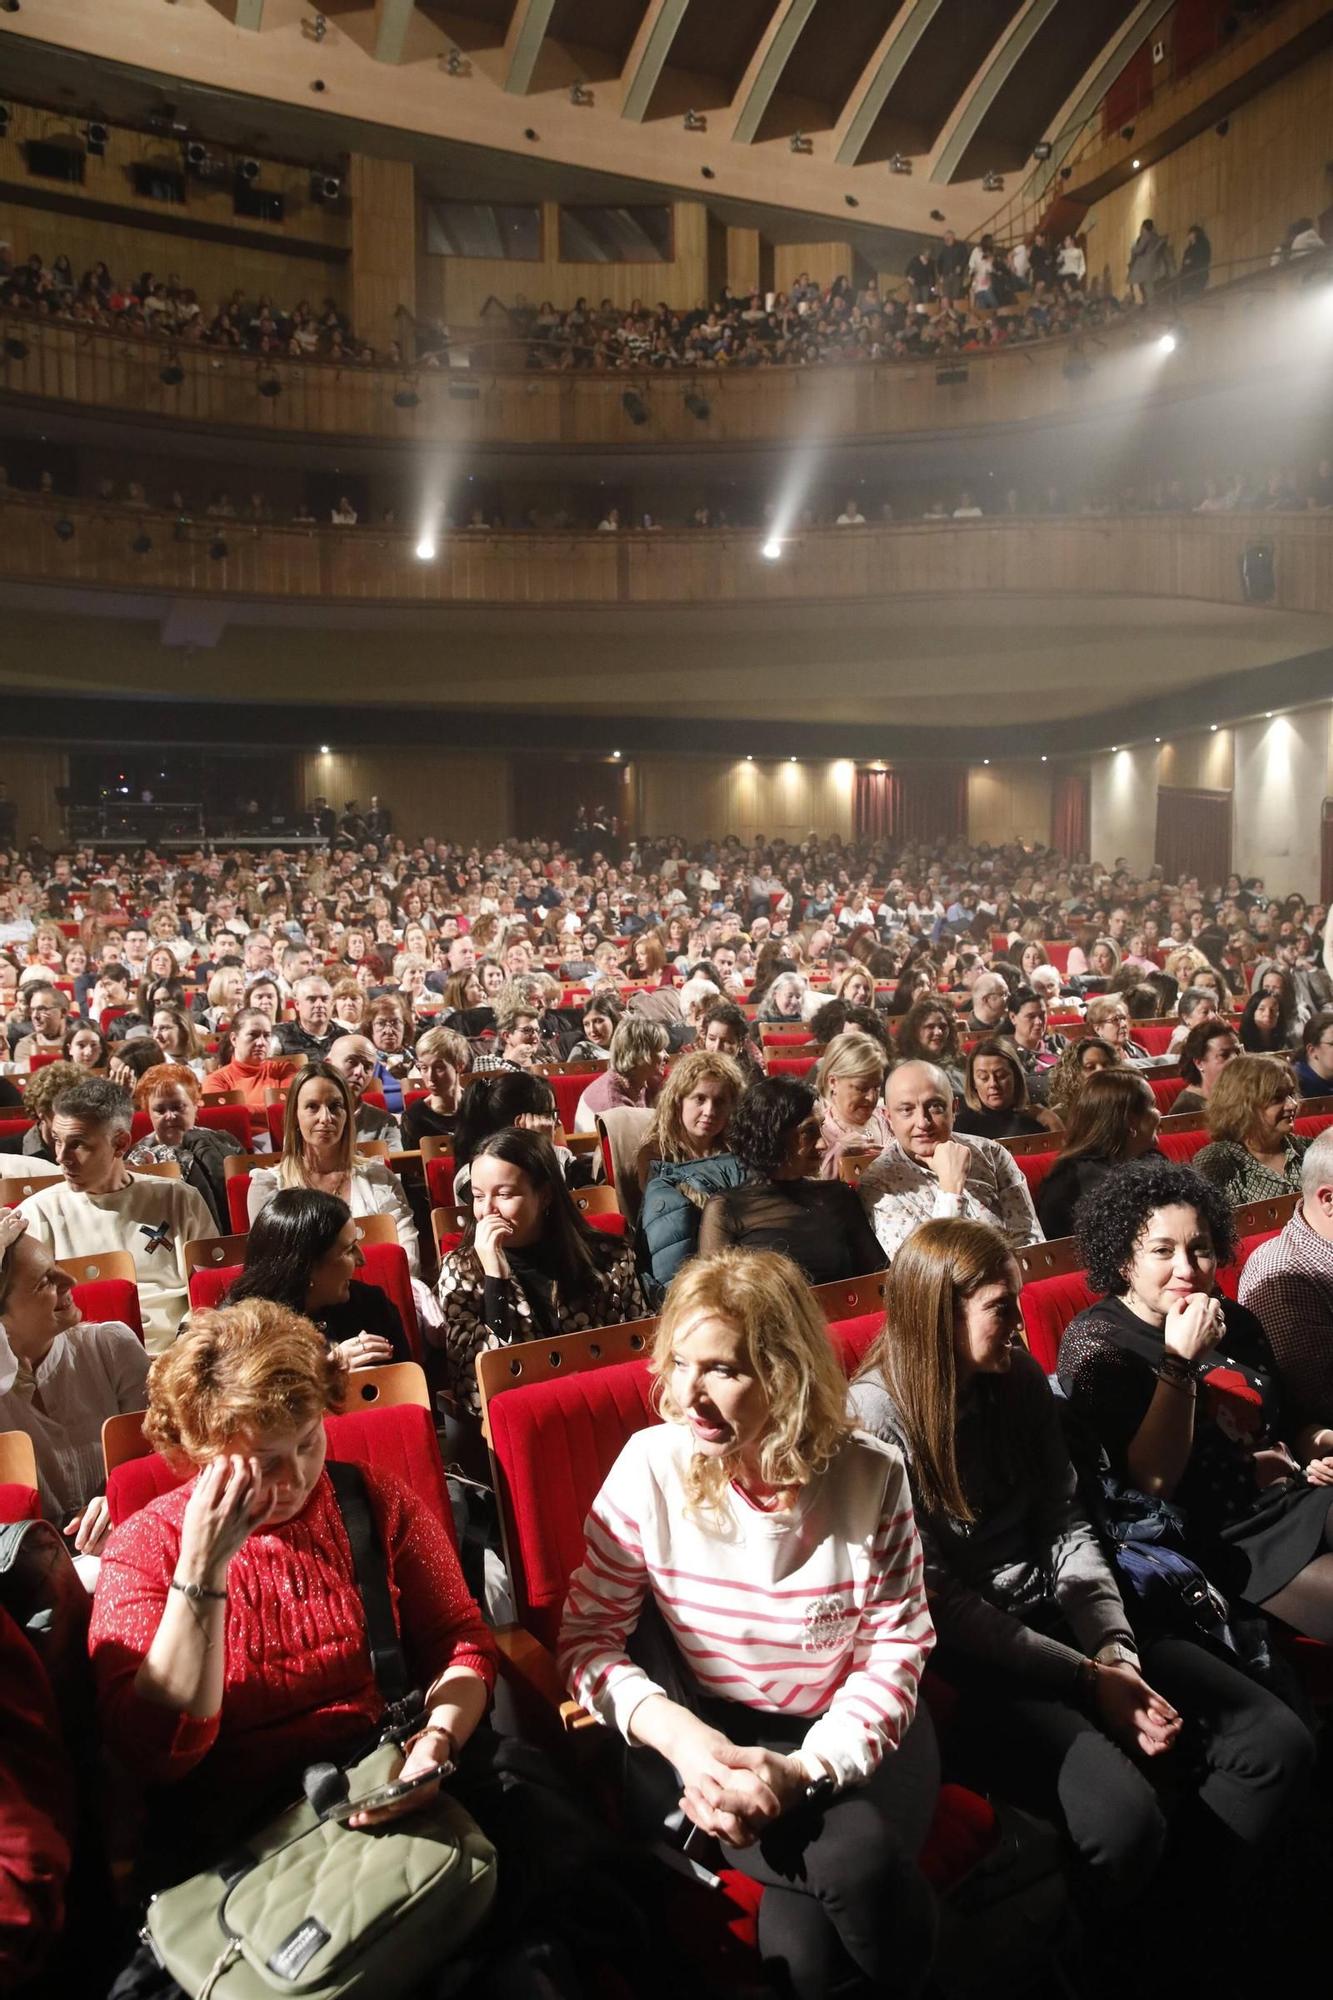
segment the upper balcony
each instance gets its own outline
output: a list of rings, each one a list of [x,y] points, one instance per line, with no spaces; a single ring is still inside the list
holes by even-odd
[[[664,451],[927,438],[1083,420],[1223,387],[1283,380],[1294,367],[1323,368],[1325,345],[1311,339],[1315,288],[1325,271],[1307,260],[1291,266],[1216,272],[1216,286],[1198,300],[1131,311],[1111,327],[978,353],[947,353],[937,360],[826,362],[810,366],[546,373],[526,367],[530,343],[480,334],[459,338],[446,366],[377,367],[310,359],[262,358],[11,313],[0,315],[0,378],[5,398],[40,410],[89,413],[199,434],[227,431],[264,437],[547,453],[592,447],[643,457]]]

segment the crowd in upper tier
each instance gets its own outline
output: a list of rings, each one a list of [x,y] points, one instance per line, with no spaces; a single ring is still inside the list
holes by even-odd
[[[92,1593],[91,1683],[118,1804],[142,1793],[142,1829],[79,1825],[53,1702],[0,1589],[1,1970],[91,1994],[93,1968],[131,1963],[125,1993],[175,1995],[133,1943],[134,1897],[234,1853],[311,1760],[348,1757],[381,1706],[325,1433],[363,1370],[423,1359],[450,1474],[451,1514],[372,1463],[365,1485],[425,1706],[403,1772],[444,1782],[496,1844],[500,1899],[453,1991],[478,1996],[555,1955],[542,1993],[613,1993],[625,1889],[648,1992],[678,1990],[690,1947],[634,1834],[677,1810],[757,1892],[759,1958],[786,2000],[925,1989],[950,1899],[927,1836],[953,1810],[940,1773],[1051,1824],[1048,1850],[1024,1822],[1010,1832],[1045,1882],[1065,1872],[1087,1930],[1075,1982],[1127,1978],[1139,1952],[1169,1952],[1177,1918],[1161,1879],[1237,1902],[1224,1952],[1205,1942],[1210,1984],[1263,1966],[1277,1909],[1287,1940],[1316,1941],[1331,1827],[1315,1772],[1320,1727],[1288,1655],[1291,1637],[1333,1645],[1333,1061],[1328,910],[1254,880],[1174,881],[1033,846],[631,837],[593,808],[556,840],[471,845],[396,837],[388,808],[312,801],[303,850],[9,852],[0,875],[0,999],[8,1045],[0,1234],[0,1427],[32,1441],[40,1504]],[[629,1425],[589,1513],[558,1626],[559,1684],[626,1743],[624,1836],[607,1846],[607,1811],[487,1715],[512,1591],[482,1473],[481,1357],[657,1313],[651,1360],[659,1424]],[[1059,1397],[1022,1339],[1022,1252],[1072,1232],[1087,1286],[1053,1357]],[[186,1480],[113,1525],[100,1456],[104,1420],[144,1410],[144,1437]],[[81,1320],[65,1262],[128,1251],[142,1326]],[[838,1346],[814,1291],[886,1275],[886,1318],[871,1345]],[[1236,1300],[1237,1204],[1286,1198],[1284,1228],[1246,1255]],[[1174,1096],[1206,1125],[1190,1165],[1162,1153],[1161,1112]],[[186,1246],[225,1238],[222,1303],[205,1303]],[[1141,1547],[1170,1550],[1184,1595],[1162,1587]]]

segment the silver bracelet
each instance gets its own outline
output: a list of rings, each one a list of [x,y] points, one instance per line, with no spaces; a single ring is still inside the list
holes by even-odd
[[[192,1602],[210,1601],[223,1602],[227,1600],[228,1594],[226,1590],[215,1590],[194,1582],[182,1582],[174,1578],[170,1581],[170,1589],[179,1592]]]

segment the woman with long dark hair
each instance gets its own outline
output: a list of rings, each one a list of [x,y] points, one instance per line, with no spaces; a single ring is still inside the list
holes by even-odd
[[[346,1201],[312,1188],[283,1188],[260,1213],[246,1237],[244,1268],[227,1293],[227,1305],[257,1298],[270,1300],[314,1321],[352,1370],[412,1359],[397,1308],[381,1289],[361,1282],[356,1275],[364,1263],[355,1222]]]
[[[1127,1162],[1138,1159],[1154,1147],[1160,1117],[1151,1088],[1142,1076],[1124,1066],[1091,1074],[1068,1114],[1063,1147],[1037,1193],[1038,1216],[1048,1241],[1072,1234],[1075,1209],[1082,1196]]]
[[[629,1244],[590,1227],[574,1205],[550,1141],[538,1133],[511,1127],[483,1140],[472,1157],[470,1179],[471,1212],[460,1245],[443,1259],[438,1289],[443,1325],[429,1336],[444,1349],[448,1385],[459,1407],[478,1415],[480,1407],[474,1367],[476,1356],[486,1348],[640,1318],[646,1310]]]
[[[1095,1900],[1122,1907],[1145,1890],[1161,1858],[1168,1801],[1190,1805],[1194,1862],[1248,1886],[1258,1851],[1298,1800],[1312,1770],[1313,1741],[1296,1716],[1225,1657],[1186,1637],[1134,1630],[1113,1571],[1082,1507],[1054,1397],[1021,1338],[1020,1273],[1005,1238],[989,1226],[959,1218],[927,1221],[905,1242],[890,1268],[885,1329],[851,1394],[859,1425],[903,1450],[908,1467],[943,1675],[961,1699],[952,1734],[969,1775],[1062,1826]],[[1146,1772],[1161,1768],[1167,1778],[1161,1793]]]

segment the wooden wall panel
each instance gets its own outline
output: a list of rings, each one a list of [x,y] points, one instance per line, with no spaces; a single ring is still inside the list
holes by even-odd
[[[1158,781],[1162,787],[1228,791],[1234,783],[1234,732],[1229,728],[1219,728],[1216,732],[1206,731],[1181,737],[1163,744],[1158,757]]]
[[[1054,780],[1045,770],[1019,765],[998,764],[987,767],[975,766],[968,769],[967,818],[967,840],[974,845],[1000,845],[1016,841],[1049,841]]]
[[[842,239],[807,243],[778,243],[774,245],[774,286],[777,291],[789,292],[799,276],[806,274],[823,288],[827,288],[837,276],[851,277],[853,267],[853,252],[850,244]]]
[[[1333,51],[1327,51],[1247,104],[1232,110],[1225,138],[1211,129],[1146,169],[1093,207],[1087,221],[1089,271],[1107,277],[1117,293],[1124,294],[1129,251],[1142,219],[1149,217],[1170,237],[1178,255],[1191,222],[1200,222],[1210,238],[1215,266],[1237,260],[1265,260],[1292,220],[1304,213],[1316,217],[1333,202],[1333,186],[1326,172],[1333,126]]]
[[[452,327],[482,325],[482,309],[491,296],[508,306],[522,299],[535,306],[550,298],[559,308],[571,307],[580,295],[599,303],[604,296],[625,309],[636,299],[688,307],[708,297],[707,209],[700,202],[673,203],[673,261],[617,264],[562,262],[559,256],[558,205],[542,203],[542,257],[532,261],[443,257],[427,252],[424,204],[418,223],[418,301],[422,316],[443,318]]]
[[[56,789],[69,783],[69,760],[66,751],[55,744],[29,743],[18,745],[0,743],[0,780],[7,788],[9,798],[17,807],[17,831],[21,846],[35,835],[53,849],[61,840],[62,813],[55,796]],[[3,705],[0,701],[0,733],[3,729]]]
[[[407,315],[407,334],[416,311],[415,239],[416,235],[415,176],[411,163],[353,155],[350,170],[352,213],[351,319],[357,333],[381,352],[403,335],[399,311]],[[404,350],[411,353],[410,341],[403,339]]]
[[[726,273],[728,286],[735,293],[749,293],[760,286],[760,239],[759,230],[729,226],[726,229]]]
[[[811,832],[851,838],[854,766],[849,760],[751,761],[731,759],[644,757],[639,759],[639,830],[644,836],[678,834],[694,840],[703,828],[716,835],[733,833],[746,842],[761,834],[798,842]]]
[[[375,793],[393,812],[395,829],[410,840],[429,832],[444,840],[491,843],[513,832],[510,760],[499,754],[453,755],[432,750],[415,750],[406,739],[402,747],[367,747],[354,751],[335,748],[326,756],[315,750],[298,757],[296,797],[302,805],[323,793],[337,812],[353,797],[364,807]],[[410,732],[410,722],[402,721],[405,740]]]

